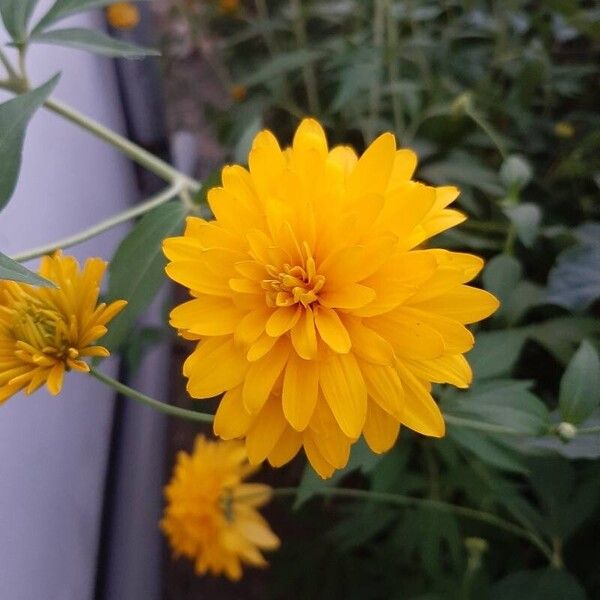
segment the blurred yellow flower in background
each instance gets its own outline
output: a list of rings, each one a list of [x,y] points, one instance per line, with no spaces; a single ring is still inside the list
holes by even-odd
[[[124,308],[126,302],[121,300],[110,304],[98,303],[100,284],[106,265],[100,258],[88,258],[82,271],[75,258],[58,253],[43,257],[39,271],[40,275],[56,284],[56,288],[38,288],[25,284],[8,281],[0,281],[0,403],[22,389],[29,395],[45,383],[49,392],[56,396],[61,390],[65,372],[72,370],[88,372],[90,368],[84,360],[88,357],[105,357],[110,354],[106,348],[93,344],[107,332],[106,324]]]
[[[235,84],[230,87],[230,92],[232,99],[236,102],[240,102],[245,99],[247,94],[247,90],[246,86],[239,84]]]
[[[554,129],[555,136],[566,139],[571,138],[575,135],[575,130],[572,124],[566,121],[560,121],[555,124]]]
[[[218,4],[220,12],[228,13],[232,13],[237,11],[240,7],[240,0],[218,0]]]
[[[225,392],[216,413],[214,432],[225,440],[244,436],[250,462],[255,464],[267,459],[275,467],[289,462],[303,446],[311,465],[324,478],[348,463],[350,447],[362,434],[373,452],[382,453],[395,443],[401,423],[421,434],[438,437],[445,434],[444,418],[430,393],[432,381],[468,388],[473,374],[463,354],[471,349],[475,339],[465,326],[493,314],[499,303],[490,293],[466,285],[484,266],[477,256],[437,249],[415,249],[427,239],[463,221],[467,217],[448,207],[460,193],[453,187],[431,187],[411,180],[417,160],[412,150],[396,149],[394,137],[387,132],[375,140],[360,158],[346,145],[329,150],[324,132],[318,122],[308,118],[299,125],[291,148],[283,151],[269,130],[256,135],[249,158],[249,171],[237,165],[222,170],[223,187],[211,189],[207,198],[216,220],[189,217],[184,236],[165,240],[168,276],[190,289],[193,299],[172,310],[171,323],[186,338],[200,341],[183,366],[189,394],[195,398],[209,398]]]
[[[182,555],[194,561],[196,574],[224,575],[233,580],[241,579],[243,564],[259,567],[268,566],[261,551],[279,548],[280,541],[256,509],[267,503],[271,495],[271,488],[266,485],[242,481],[258,469],[248,464],[244,445],[238,441],[210,441],[199,435],[195,442],[193,454],[179,452],[171,481],[165,489],[167,504],[161,526],[169,541],[175,556]]]
[[[140,13],[138,8],[133,2],[117,2],[107,7],[106,12],[108,24],[116,29],[131,29],[137,26],[140,21]]]

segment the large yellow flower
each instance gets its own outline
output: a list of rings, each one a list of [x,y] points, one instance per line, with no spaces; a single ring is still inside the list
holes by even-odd
[[[251,464],[267,459],[276,467],[290,461],[303,446],[312,465],[323,478],[346,465],[351,444],[362,434],[373,451],[380,453],[394,445],[401,424],[428,436],[444,435],[444,419],[430,393],[431,381],[467,387],[473,376],[464,355],[475,343],[465,324],[481,320],[495,311],[499,302],[485,291],[464,285],[478,274],[484,262],[476,256],[437,249],[415,249],[428,238],[465,220],[464,215],[448,207],[460,193],[453,187],[432,187],[411,180],[417,158],[411,150],[396,150],[394,136],[386,133],[375,140],[359,159],[350,147],[339,146],[329,150],[323,130],[314,119],[301,122],[290,149],[283,151],[270,131],[257,134],[249,158],[249,171],[237,165],[223,168],[221,186],[210,191],[208,200],[216,220],[189,219],[184,236],[164,241],[168,276],[189,288],[194,299],[172,310],[171,322],[186,338],[200,341],[183,367],[191,397],[208,398],[225,392],[216,414],[215,433],[225,439],[245,437]]]
[[[261,550],[275,550],[279,545],[279,540],[256,509],[266,503],[272,492],[269,486],[256,483],[243,483],[244,479],[258,469],[249,465],[243,444],[236,441],[208,441],[202,436],[197,436],[193,454],[179,453],[172,479],[165,489],[167,504],[161,526],[168,538],[175,555],[182,555],[194,561],[196,573],[203,574],[209,572],[215,575],[224,574],[234,581],[242,576],[242,563],[260,567],[267,566]]]
[[[107,263],[98,258],[87,259],[82,271],[75,258],[57,252],[53,257],[47,256],[42,259],[39,274],[55,283],[57,288],[38,288],[25,284],[8,281],[0,281],[0,404],[18,391],[23,390],[29,395],[45,383],[50,393],[56,396],[61,390],[65,372],[71,370],[89,372],[89,367],[84,359],[88,357],[105,357],[110,354],[105,348],[93,344],[107,332],[105,325],[126,305],[126,301],[116,301],[109,305],[98,303],[99,286]]]

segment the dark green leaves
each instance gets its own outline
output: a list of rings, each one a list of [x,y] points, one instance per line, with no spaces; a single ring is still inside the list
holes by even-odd
[[[560,383],[559,404],[560,412],[563,420],[576,425],[582,422],[591,415],[594,410],[600,403],[600,359],[594,347],[589,342],[584,341],[569,363]]]
[[[27,124],[37,109],[42,105],[54,88],[59,78],[58,74],[45,84],[31,91],[16,97],[0,105],[0,211],[6,205],[12,195],[17,181],[20,168],[24,138]]]
[[[11,259],[2,253],[0,253],[0,280],[9,280],[28,284],[43,287],[56,287],[53,283],[43,278],[22,266],[21,264]]]
[[[164,269],[166,262],[162,252],[162,242],[165,238],[180,234],[186,213],[183,203],[176,201],[158,207],[143,217],[125,238],[115,253],[109,268],[109,286],[107,295],[109,300],[124,299],[128,301],[127,307],[112,323],[107,334],[101,343],[114,351],[121,346],[132,329],[136,319],[150,304],[166,280]]]
[[[18,44],[24,42],[27,37],[27,27],[38,0],[0,0],[0,13],[6,29],[13,41]]]
[[[283,74],[299,69],[305,65],[321,57],[322,53],[318,51],[310,50],[300,50],[284,53],[280,53],[274,58],[242,79],[241,83],[248,86],[267,83]]]
[[[119,40],[111,37],[98,30],[79,28],[66,28],[48,31],[31,36],[31,42],[57,45],[70,47],[112,57],[131,58],[141,58],[145,56],[158,55],[157,51]]]
[[[490,600],[547,600],[585,600],[586,594],[575,578],[566,571],[548,568],[535,571],[520,571],[509,575],[494,585],[490,591]]]

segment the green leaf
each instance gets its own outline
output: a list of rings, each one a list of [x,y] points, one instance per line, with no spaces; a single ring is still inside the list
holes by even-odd
[[[559,402],[560,413],[564,421],[577,425],[589,417],[600,402],[600,359],[596,350],[588,341],[584,340],[568,365],[560,383]]]
[[[468,359],[474,372],[476,380],[501,376],[510,373],[518,358],[529,332],[527,328],[516,328],[499,331],[483,332],[477,333],[475,347],[468,354]]]
[[[245,77],[240,80],[241,84],[249,86],[265,83],[289,72],[299,69],[305,65],[319,58],[323,55],[320,51],[302,49],[302,50],[284,53],[280,53],[274,58],[268,61]]]
[[[109,5],[114,3],[114,0],[56,0],[54,4],[33,29],[32,35],[37,34],[46,29],[51,25],[71,15],[90,9]],[[137,0],[141,2],[146,0]],[[18,2],[22,0],[14,0]]]
[[[56,85],[60,76],[56,75],[45,84],[24,94],[18,96],[0,105],[0,211],[6,206],[14,191],[17,181],[22,158],[22,151],[26,128],[29,121],[38,108],[43,104]]]
[[[9,280],[41,287],[56,287],[54,283],[40,276],[24,267],[19,263],[0,252],[0,280]]]
[[[133,44],[111,37],[100,31],[92,29],[76,28],[66,28],[53,30],[33,35],[30,40],[32,43],[51,44],[84,50],[111,57],[130,58],[142,58],[146,56],[159,55],[158,51]]]
[[[234,151],[234,163],[243,165],[247,164],[250,151],[254,138],[263,128],[262,116],[260,114],[250,121],[235,144]]]
[[[532,203],[523,203],[516,206],[505,207],[503,211],[512,223],[515,228],[518,237],[523,244],[528,247],[532,246],[537,238],[542,217],[541,209],[536,205]]]
[[[23,43],[27,37],[27,26],[34,10],[39,0],[0,0],[0,13],[6,29],[13,41],[18,44]]]
[[[564,570],[559,570],[551,568],[532,571],[521,571],[510,574],[497,583],[490,589],[489,600],[586,600],[585,592],[574,576]]]
[[[532,169],[530,164],[523,156],[517,155],[510,155],[503,163],[500,170],[500,179],[509,190],[518,191],[525,187],[532,180]]]
[[[174,201],[156,208],[142,218],[120,244],[109,266],[109,283],[107,295],[108,300],[124,299],[128,301],[127,308],[112,322],[107,334],[101,343],[113,351],[118,349],[125,341],[134,325],[137,318],[150,304],[166,280],[164,273],[166,262],[162,252],[162,241],[166,238],[180,233],[187,213],[183,203]]]
[[[549,414],[545,404],[529,391],[532,384],[526,381],[510,380],[495,380],[475,385],[468,391],[456,393],[453,397],[442,402],[442,407],[444,414],[479,422],[483,422],[508,428],[525,435],[537,435],[546,430],[549,424]]]
[[[514,294],[516,286],[520,282],[523,272],[520,262],[515,257],[504,254],[493,257],[487,264],[483,274],[483,281],[485,289],[491,292],[500,300],[501,304],[500,309],[497,311],[496,316],[501,314]]]

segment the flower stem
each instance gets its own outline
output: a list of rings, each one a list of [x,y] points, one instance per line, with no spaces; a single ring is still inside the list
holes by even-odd
[[[167,181],[173,183],[177,181],[182,182],[187,186],[194,189],[199,188],[201,184],[197,181],[182,173],[161,159],[124,137],[65,104],[56,100],[50,99],[45,102],[45,107],[50,110],[91,133],[116,148],[125,155],[153,173]]]
[[[214,418],[213,415],[198,412],[184,409],[167,404],[156,400],[106,375],[91,367],[90,374],[91,375],[106,385],[112,388],[121,394],[137,401],[153,409],[168,415],[192,421],[204,423],[212,423]]]
[[[7,73],[9,80],[13,80],[18,79],[18,75],[4,51],[0,47],[0,62],[4,67]]]
[[[348,488],[333,487],[314,490],[314,494],[329,497],[335,497],[366,500],[375,502],[391,504],[397,506],[421,508],[438,512],[449,513],[468,518],[488,524],[517,536],[528,541],[541,551],[551,563],[553,559],[553,551],[538,535],[491,513],[452,504],[437,500],[413,497],[390,493]],[[277,497],[293,496],[297,494],[299,488],[295,487],[277,488],[272,490],[272,496]]]
[[[393,87],[399,85],[399,68],[400,55],[399,48],[399,27],[392,13],[393,4],[391,0],[386,0],[387,44],[387,53],[388,75],[389,80],[394,122],[395,132],[401,142],[404,138],[405,123],[400,99],[397,90]]]
[[[182,182],[176,182],[158,194],[150,198],[146,201],[127,210],[99,222],[92,226],[72,235],[41,246],[35,247],[10,257],[19,262],[29,260],[52,252],[59,249],[64,249],[76,245],[118,225],[142,215],[163,204],[171,199],[180,192],[183,186]]]
[[[586,435],[600,433],[600,426],[593,426],[591,427],[583,428],[577,430],[577,435]]]
[[[379,64],[378,65],[374,80],[370,90],[368,123],[366,131],[367,138],[364,143],[369,144],[375,136],[380,108],[381,86],[381,76]],[[384,51],[383,45],[384,41],[384,37],[386,10],[386,0],[374,0],[373,33],[373,45],[375,49],[379,53],[378,57],[383,65],[383,59],[382,55]]]

